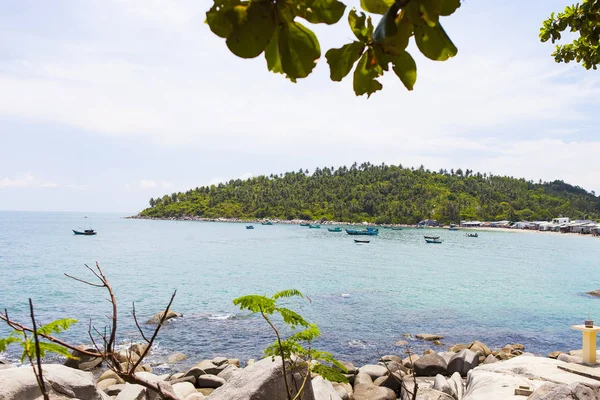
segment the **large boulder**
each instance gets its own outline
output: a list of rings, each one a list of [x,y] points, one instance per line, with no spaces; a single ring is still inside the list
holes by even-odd
[[[382,376],[387,375],[388,371],[388,370],[385,366],[379,365],[368,364],[359,368],[358,371],[360,373],[362,372],[367,374],[374,380]]]
[[[469,350],[476,352],[480,352],[484,359],[493,352],[483,343],[479,341],[473,341],[468,347]]]
[[[196,393],[196,389],[193,384],[192,384],[188,382],[181,382],[173,385],[172,386],[174,392],[180,399],[184,399],[190,395]]]
[[[396,393],[399,393],[404,374],[399,371],[386,376],[378,377],[374,382],[375,385],[389,388]]]
[[[184,376],[193,376],[197,378],[198,376],[207,374],[216,375],[220,372],[226,368],[220,368],[215,365],[209,360],[204,360],[199,363],[195,365],[189,370],[188,370]]]
[[[242,370],[236,366],[232,364],[229,364],[226,368],[219,372],[217,376],[224,379],[226,381],[230,380],[232,376]]]
[[[407,368],[413,369],[413,365],[420,357],[420,356],[416,354],[412,354],[402,360],[403,365]]]
[[[576,382],[569,384],[564,384],[546,383],[533,392],[528,398],[528,400],[592,400],[600,398],[600,394],[597,389],[581,383]]]
[[[447,364],[445,360],[440,355],[433,353],[435,354],[428,354],[418,359],[414,364],[414,371],[417,376],[434,376],[438,374],[447,375]]]
[[[386,387],[376,386],[373,382],[371,377],[366,372],[359,372],[356,376],[354,386],[354,400],[395,400],[396,398],[395,392]]]
[[[206,375],[201,375],[196,378],[196,387],[201,388],[217,388],[222,386],[227,382],[224,378],[208,374],[204,374]]]
[[[429,341],[433,341],[443,339],[443,336],[441,335],[435,334],[419,333],[421,334],[417,334],[414,336],[418,339]]]
[[[524,376],[505,374],[481,370],[481,366],[470,371],[467,376],[466,391],[463,400],[523,400],[524,396],[515,395],[515,389],[522,385],[531,387],[535,389],[543,384],[545,381],[536,380],[532,380]],[[489,364],[493,366],[498,364]]]
[[[341,398],[343,400],[348,400],[353,399],[353,388],[351,384],[347,383],[332,382],[332,384],[335,390]]]
[[[148,389],[142,385],[126,383],[122,390],[117,394],[116,400],[160,400],[162,397],[156,392]],[[163,377],[161,377],[151,373],[142,371],[135,374],[137,377],[146,381],[159,385],[162,391],[175,395],[172,387],[170,383],[164,382]]]
[[[149,321],[146,322],[149,324],[158,324],[162,318],[165,312],[161,311],[153,316]],[[180,313],[175,312],[171,310],[169,310],[166,316],[165,321],[166,321],[173,318],[181,317],[184,316]]]
[[[224,385],[212,392],[210,396],[210,400],[287,400],[285,382],[283,376],[282,362],[280,357],[275,357],[273,361],[270,356],[245,368],[235,375]],[[295,373],[292,379],[292,374],[287,363],[286,371],[289,385],[292,392],[296,386],[301,387],[303,379],[299,373]],[[310,375],[300,398],[303,400],[314,400],[314,396],[311,382]]]
[[[457,371],[452,376],[452,377],[448,379],[441,375],[437,375],[433,384],[431,388],[438,391],[445,393],[452,397],[455,400],[462,400],[464,393],[464,384],[460,375]]]
[[[168,356],[167,361],[168,364],[173,364],[187,359],[189,357],[183,353],[179,352],[177,352]]]
[[[479,358],[478,354],[468,349],[464,349],[453,355],[448,363],[447,367],[447,371],[448,375],[458,372],[461,376],[465,377],[470,370],[476,367],[479,363]]]
[[[320,376],[318,376],[312,380],[312,386],[315,400],[342,400],[342,399],[333,386],[331,382],[324,379]]]
[[[63,365],[53,364],[45,364],[42,367],[46,385],[51,398],[62,398],[68,397],[90,400],[105,400],[110,399],[107,395],[96,387],[92,373],[76,370]],[[41,399],[42,394],[39,388],[34,374],[32,368],[11,368],[0,370],[0,399],[5,400]]]
[[[65,364],[66,366],[84,371],[88,371],[93,369],[101,365],[103,361],[102,357],[95,357],[87,355],[79,351],[75,350],[71,352],[71,353],[74,358],[70,358],[66,360]],[[97,353],[98,351],[96,348],[88,346],[78,346],[79,350],[84,350],[90,352]]]

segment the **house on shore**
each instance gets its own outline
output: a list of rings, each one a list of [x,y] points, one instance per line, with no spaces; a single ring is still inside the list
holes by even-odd
[[[570,218],[566,217],[557,217],[559,218],[555,218],[552,220],[552,224],[557,225],[561,225],[570,223]]]
[[[417,224],[421,226],[434,227],[439,225],[437,220],[430,219],[426,219],[421,221]]]
[[[590,234],[597,229],[598,225],[595,221],[587,220],[575,220],[570,223],[566,224],[561,228],[561,232],[566,232],[584,234]]]
[[[506,228],[510,227],[511,222],[506,220],[502,220],[504,221],[498,221],[490,222],[490,227]]]
[[[476,227],[480,227],[484,224],[482,222],[478,221],[461,221],[460,224],[461,227],[472,228]]]

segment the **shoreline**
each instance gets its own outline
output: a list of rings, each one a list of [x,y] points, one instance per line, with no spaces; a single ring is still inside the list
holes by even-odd
[[[406,224],[383,224],[334,221],[321,221],[294,219],[295,220],[263,219],[249,219],[227,218],[222,217],[214,218],[199,217],[195,216],[173,217],[150,217],[136,215],[123,217],[125,219],[136,219],[166,221],[212,222],[231,223],[249,223],[260,224],[265,221],[270,221],[274,224],[293,225],[299,225],[303,223],[334,226],[375,226],[384,228],[430,229],[443,230],[448,230],[448,226],[429,226],[420,228],[416,225]],[[533,233],[540,234],[562,236],[568,237],[571,236],[582,237],[599,238],[600,236],[595,236],[591,234],[583,234],[572,232],[564,232],[546,231],[525,229],[494,227],[459,227],[460,231],[508,232],[513,233],[519,232],[533,234]]]

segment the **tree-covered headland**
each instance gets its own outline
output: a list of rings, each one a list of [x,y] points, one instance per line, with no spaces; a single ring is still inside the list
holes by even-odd
[[[413,224],[427,218],[449,223],[464,220],[547,220],[561,215],[575,219],[600,219],[600,197],[579,187],[561,181],[539,182],[460,169],[431,171],[421,167],[417,169],[391,165],[373,165],[367,162],[359,165],[317,168],[311,175],[308,170],[255,177],[245,180],[238,179],[217,185],[204,186],[150,200],[150,207],[141,212],[140,216],[165,218],[191,216],[210,218],[227,218],[258,219],[262,218],[319,220],[324,218],[334,221]]]

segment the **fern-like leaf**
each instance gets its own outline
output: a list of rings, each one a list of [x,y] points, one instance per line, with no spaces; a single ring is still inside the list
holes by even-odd
[[[7,337],[2,339],[0,339],[0,352],[5,352],[8,346],[13,343],[17,343],[23,340],[17,337],[16,337],[11,333],[12,334]]]
[[[264,312],[267,314],[272,314],[275,308],[276,303],[274,299],[270,298],[260,295],[246,295],[233,300],[233,304],[240,307],[240,309],[244,310],[248,310],[251,312]]]
[[[278,312],[282,317],[285,323],[289,325],[294,329],[299,326],[307,327],[311,325],[301,316],[297,313],[289,309],[282,307],[276,307],[274,310]]]
[[[321,333],[316,324],[309,324],[307,329],[295,333],[289,338],[298,341],[304,341],[309,342],[314,340],[318,338],[321,334]]]
[[[325,365],[321,364],[314,364],[311,369],[311,371],[320,375],[325,379],[330,381],[343,383],[347,383],[348,379],[344,375],[344,374],[337,369],[330,366]]]
[[[39,342],[40,352],[41,353],[40,356],[44,356],[46,352],[49,352],[57,354],[64,356],[68,358],[74,358],[66,347],[60,345],[55,343],[45,342]]]
[[[40,335],[49,335],[53,333],[59,333],[64,331],[68,329],[72,325],[78,322],[78,321],[74,319],[64,318],[66,319],[61,319],[53,321],[36,329],[39,336]]]
[[[280,298],[288,298],[297,296],[298,297],[304,298],[304,296],[301,292],[296,289],[288,289],[275,293],[272,297],[272,299],[276,300]]]

